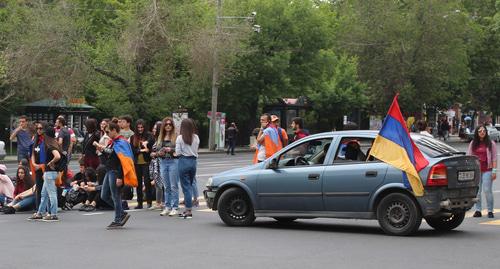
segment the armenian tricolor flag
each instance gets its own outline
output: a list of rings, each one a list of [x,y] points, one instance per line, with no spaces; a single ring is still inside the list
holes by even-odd
[[[412,190],[416,196],[422,196],[425,192],[418,172],[429,164],[428,162],[414,143],[410,136],[401,112],[398,102],[398,98],[399,94],[396,94],[381,129],[374,142],[370,151],[370,155],[403,171],[403,178],[409,182]]]
[[[112,141],[113,145],[113,149],[117,155],[122,167],[123,173],[123,181],[125,185],[132,187],[137,187],[138,183],[134,163],[134,158],[132,150],[130,144],[124,138],[120,136]]]

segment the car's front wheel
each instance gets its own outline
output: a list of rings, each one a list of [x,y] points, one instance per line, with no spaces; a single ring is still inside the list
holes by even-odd
[[[449,231],[454,229],[458,227],[463,221],[465,217],[465,211],[461,211],[459,212],[455,212],[450,215],[452,216],[446,216],[426,217],[425,219],[428,225],[439,231]]]
[[[401,193],[392,193],[383,198],[378,205],[377,210],[377,218],[380,225],[385,232],[390,235],[395,235],[402,236],[409,235],[417,231],[422,221],[422,216],[417,204],[412,198],[405,194]]]
[[[253,207],[251,202],[247,195],[243,190],[239,188],[234,187],[226,190],[222,193],[218,201],[218,211],[219,215],[223,222],[230,226],[244,226],[252,224],[255,219]]]

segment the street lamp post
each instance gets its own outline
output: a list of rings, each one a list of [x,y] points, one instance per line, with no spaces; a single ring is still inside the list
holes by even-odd
[[[220,30],[220,21],[222,4],[222,0],[217,0],[216,15],[216,26],[215,41],[213,53],[213,66],[212,87],[211,110],[210,122],[209,133],[209,150],[214,151],[216,146],[215,140],[216,128],[217,128],[216,123],[216,117],[218,101],[218,79],[219,75],[218,58],[218,46]]]
[[[247,17],[241,17],[229,16],[225,17],[221,16],[222,14],[222,0],[217,0],[216,7],[216,23],[215,42],[213,52],[212,88],[211,93],[212,93],[211,100],[211,110],[209,132],[209,150],[214,151],[216,150],[216,132],[217,128],[216,124],[217,116],[218,97],[219,75],[218,49],[220,35],[222,26],[221,25],[221,19],[244,19],[252,21],[254,20],[257,13],[252,11],[251,16]],[[260,25],[253,25],[254,32],[260,33],[261,29]],[[225,28],[231,28],[230,26]]]

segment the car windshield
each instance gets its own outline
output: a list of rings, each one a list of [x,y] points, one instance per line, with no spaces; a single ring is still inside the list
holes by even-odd
[[[413,136],[412,134],[412,138],[416,145],[420,150],[422,152],[426,155],[433,158],[438,157],[450,156],[458,154],[465,154],[459,151],[452,147],[440,141],[433,138],[422,136]]]

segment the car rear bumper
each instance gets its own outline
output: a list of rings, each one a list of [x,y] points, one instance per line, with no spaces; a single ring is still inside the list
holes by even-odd
[[[417,198],[420,204],[422,209],[422,214],[425,216],[430,216],[438,214],[441,212],[447,212],[460,210],[461,211],[465,211],[471,209],[477,201],[477,195],[478,187],[472,187],[468,188],[455,189],[439,188],[426,190],[424,197]]]

